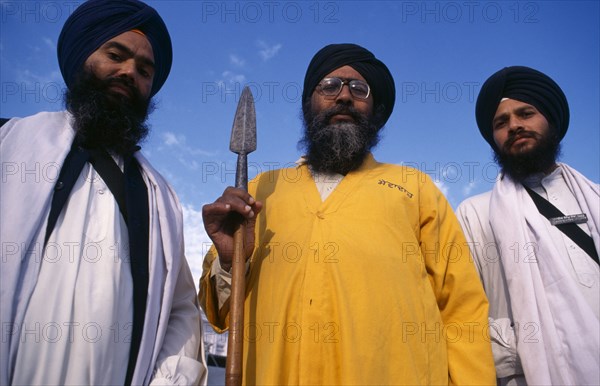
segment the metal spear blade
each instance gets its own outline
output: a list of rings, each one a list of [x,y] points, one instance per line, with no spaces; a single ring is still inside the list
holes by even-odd
[[[230,142],[230,150],[235,153],[240,154],[247,154],[255,150],[256,150],[256,119],[254,99],[248,86],[245,86],[240,97],[234,120]]]

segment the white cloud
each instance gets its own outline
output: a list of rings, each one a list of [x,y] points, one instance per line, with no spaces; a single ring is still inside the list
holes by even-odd
[[[168,146],[175,146],[180,145],[180,140],[175,133],[171,132],[166,132],[162,135],[164,142],[164,144]]]
[[[212,244],[204,229],[201,210],[197,210],[190,204],[182,204],[184,228],[184,237],[186,256],[189,265],[195,282],[197,287],[202,271],[202,264],[204,256]]]
[[[59,71],[52,71],[46,74],[41,74],[33,72],[28,69],[22,70],[18,68],[15,75],[18,82],[25,83],[29,85],[33,85],[35,84],[48,86],[48,84],[54,83],[58,83],[62,84],[62,77]]]
[[[449,187],[442,181],[438,180],[433,180],[434,184],[438,187],[445,197],[448,198],[449,191]]]
[[[163,150],[166,146],[171,154],[172,152],[174,158],[185,167],[190,170],[196,170],[201,166],[197,160],[199,156],[206,157],[213,157],[216,153],[192,147],[187,144],[187,139],[185,135],[178,134],[168,131],[163,133],[162,134],[162,138],[164,147],[159,147],[159,150]]]
[[[222,74],[225,83],[233,84],[236,83],[245,83],[246,77],[245,79],[245,75],[241,74],[239,74],[229,71],[224,71]]]
[[[463,187],[462,192],[464,196],[470,196],[472,191],[473,191],[476,186],[477,185],[475,181],[472,181]]]
[[[48,49],[50,49],[53,53],[56,49],[56,46],[54,42],[51,38],[45,37],[43,37],[42,40]]]
[[[230,54],[230,61],[234,66],[239,67],[243,67],[245,64],[245,60],[244,60],[236,55],[234,54]]]
[[[277,44],[269,46],[266,42],[260,40],[256,42],[259,48],[260,48],[259,53],[263,61],[267,61],[273,58],[279,51],[282,48],[282,44]]]

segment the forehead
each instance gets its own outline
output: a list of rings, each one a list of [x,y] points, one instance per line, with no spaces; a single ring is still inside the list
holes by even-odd
[[[357,71],[353,68],[347,65],[342,67],[341,67],[334,70],[325,76],[324,78],[330,77],[334,77],[352,79],[357,79],[361,80],[366,81],[362,75]]]
[[[533,105],[520,101],[513,99],[507,98],[503,98],[498,106],[498,107],[496,111],[496,115],[506,112],[511,111],[516,109],[525,108],[529,107],[534,109],[537,110]]]

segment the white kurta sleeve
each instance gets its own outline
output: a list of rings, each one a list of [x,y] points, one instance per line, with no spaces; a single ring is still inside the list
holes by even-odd
[[[173,303],[166,334],[158,357],[154,374],[150,384],[155,385],[207,385],[207,367],[201,342],[202,336],[202,330],[198,305],[192,276],[187,263],[183,263],[181,267],[173,297]]]
[[[490,327],[489,330],[497,376],[499,378],[505,378],[523,374],[523,371],[517,351],[515,334],[512,321],[507,318],[489,318]]]
[[[495,239],[489,224],[489,194],[483,194],[468,199],[457,208],[456,213],[468,243],[477,269],[489,301],[489,338],[491,342],[497,376],[502,384],[502,378],[518,376],[522,376],[523,372],[517,350],[517,340],[509,304],[510,299]]]

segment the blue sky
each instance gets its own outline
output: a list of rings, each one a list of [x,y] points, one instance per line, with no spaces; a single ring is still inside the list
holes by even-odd
[[[177,190],[184,209],[187,257],[197,280],[200,274],[203,255],[209,244],[201,223],[201,205],[215,200],[226,186],[234,183],[235,155],[228,151],[229,138],[238,97],[244,85],[250,85],[257,105],[258,150],[249,156],[250,175],[291,164],[301,155],[296,145],[301,132],[300,98],[305,70],[314,53],[326,44],[350,42],[365,46],[388,65],[395,79],[397,91],[396,105],[374,156],[381,161],[415,166],[431,175],[455,208],[464,198],[491,189],[497,171],[488,144],[479,136],[474,117],[475,99],[486,77],[504,66],[527,65],[547,73],[561,85],[571,105],[571,124],[563,141],[563,160],[596,182],[600,180],[600,2],[594,1],[352,1],[148,1],[162,15],[170,31],[174,48],[174,61],[170,77],[157,96],[158,108],[151,118],[152,132],[142,151]],[[61,96],[64,86],[56,60],[56,42],[63,23],[80,1],[1,1],[0,50],[0,117],[26,116],[44,110],[54,111],[63,109]]]

